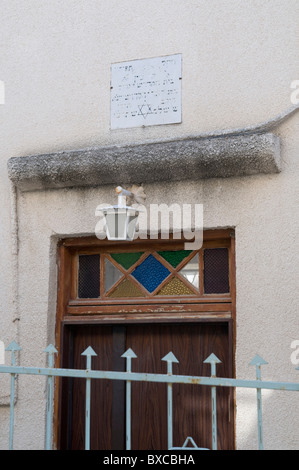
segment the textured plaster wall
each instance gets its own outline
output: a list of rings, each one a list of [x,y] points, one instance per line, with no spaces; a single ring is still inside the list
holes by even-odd
[[[7,160],[11,157],[105,145],[134,143],[199,134],[220,129],[247,127],[271,118],[290,106],[290,83],[298,78],[298,30],[299,4],[297,0],[242,1],[238,0],[161,1],[129,0],[72,0],[44,2],[36,0],[1,0],[0,77],[6,84],[6,103],[0,106],[0,186],[1,208],[0,239],[0,338],[6,343],[16,338],[24,349],[19,356],[23,365],[41,365],[45,363],[44,349],[54,338],[56,299],[56,242],[60,236],[92,234],[96,223],[95,208],[100,202],[111,202],[113,186],[77,190],[66,189],[19,193],[16,200],[7,176]],[[298,373],[290,362],[291,340],[299,339],[298,302],[298,188],[299,118],[297,113],[275,131],[282,139],[283,172],[279,174],[225,179],[144,185],[148,203],[203,203],[205,228],[236,227],[237,297],[236,373],[239,378],[255,377],[254,370],[247,364],[257,352],[270,363],[262,369],[264,379],[298,381]],[[110,63],[182,52],[183,62],[183,124],[114,131],[109,130]],[[19,379],[15,421],[15,448],[44,448],[45,384],[42,378]],[[298,448],[296,394],[265,393],[265,448]],[[256,447],[255,413],[256,407],[254,392],[242,392],[237,397],[237,444],[239,449]],[[0,448],[8,447],[8,382],[1,378]]]

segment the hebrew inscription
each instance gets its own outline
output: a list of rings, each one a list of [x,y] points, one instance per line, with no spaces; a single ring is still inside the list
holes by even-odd
[[[117,129],[135,127],[167,124],[180,123],[182,119],[181,92],[181,53],[169,56],[136,60],[122,63],[112,64],[111,69],[111,129]]]

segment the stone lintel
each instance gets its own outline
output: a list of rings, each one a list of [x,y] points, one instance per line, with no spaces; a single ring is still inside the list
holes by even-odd
[[[212,178],[244,177],[249,175],[277,173],[281,171],[280,138],[271,133],[257,133],[250,135],[233,135],[217,137],[197,138],[195,137],[170,141],[160,141],[141,144],[104,147],[65,151],[57,153],[17,157],[13,157],[8,160],[8,175],[12,182],[22,191],[30,191],[48,189],[78,187],[93,187],[111,184],[130,184],[162,182],[173,182],[185,180],[198,180]]]

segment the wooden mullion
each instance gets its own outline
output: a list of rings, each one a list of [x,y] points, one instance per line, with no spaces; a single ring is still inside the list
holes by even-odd
[[[152,253],[155,258],[166,268],[170,271],[170,275],[167,276],[151,294],[151,296],[155,296],[163,287],[175,277],[183,281],[188,289],[191,285],[191,289],[197,297],[199,293],[197,289],[182,276],[179,275],[179,271],[197,254],[194,252],[191,253],[178,264],[177,267],[174,267],[158,253],[154,251]],[[166,297],[172,297],[171,295]]]
[[[232,358],[236,357],[235,356],[236,348],[236,276],[235,255],[235,232],[231,232],[231,242],[229,250],[229,271],[230,293],[232,301],[232,315],[231,330],[232,352]],[[235,377],[235,363],[233,359],[233,377]],[[234,413],[236,412],[234,406]],[[235,393],[233,398],[235,399]]]
[[[110,299],[109,295],[116,290],[119,285],[126,279],[131,282],[145,294],[145,297],[149,297],[151,295],[150,294],[135,278],[128,273],[127,273],[114,284],[113,285],[107,293],[106,292],[105,298],[109,298],[109,301],[112,301],[112,299]],[[121,297],[120,297],[116,299],[124,299]],[[123,298],[125,299],[129,299],[126,297]],[[131,298],[134,299],[134,297]],[[138,299],[140,299],[139,296]]]
[[[105,293],[105,256],[102,254],[100,254],[100,297],[103,298]]]
[[[170,266],[172,271],[171,273],[172,275],[167,277],[158,287],[153,293],[154,295],[166,284],[173,278],[176,277],[181,281],[183,282],[186,287],[193,291],[196,296],[200,295],[199,294],[199,291],[183,276],[179,274],[179,271],[192,259],[196,256],[196,250],[191,253],[178,264],[175,268],[169,263],[160,255],[157,253],[156,259],[166,261],[167,264],[163,263],[164,266],[169,270],[168,266]]]
[[[184,249],[185,239],[182,231],[181,239],[177,239],[177,234],[174,236],[171,232],[169,235],[169,239],[163,239],[161,238],[156,240],[144,239],[138,239],[134,240],[134,247],[128,247],[128,242],[124,241],[110,241],[106,239],[102,240],[99,239],[95,236],[80,237],[80,238],[75,237],[63,240],[62,242],[65,247],[86,248],[86,246],[107,249],[108,247],[115,251],[122,249],[126,251],[130,250],[133,251],[137,247],[148,246],[148,242],[153,244],[156,242],[164,247],[171,243],[172,247],[178,247],[178,249]],[[218,229],[204,230],[203,235],[203,242],[216,240],[217,244],[220,239],[230,239],[232,231],[231,227],[226,229]]]
[[[173,267],[170,263],[159,254],[156,249],[154,250],[149,250],[147,251],[147,255],[152,254],[155,259],[159,261],[162,265],[172,272],[174,272],[180,269],[191,259],[193,258],[195,252],[193,252],[181,261],[177,267]],[[171,250],[168,249],[163,251],[177,251],[175,250]],[[162,250],[157,250],[160,251]],[[182,250],[177,250],[180,251]]]
[[[80,238],[77,239],[78,245],[70,245],[70,247],[66,241],[63,245],[72,251],[83,255],[85,254],[116,253],[128,253],[141,252],[176,251],[184,250],[184,242],[171,242],[171,240],[142,240],[137,245],[137,241],[132,245],[127,242],[120,242],[115,245],[106,242],[99,245],[93,245],[92,240],[87,241],[85,245],[81,245]],[[202,248],[212,248],[230,247],[230,240],[225,238],[203,240]]]
[[[145,294],[145,297],[151,297],[151,293],[144,287],[129,273],[128,274],[128,279]]]
[[[157,292],[158,292],[169,282],[175,277],[175,273],[173,272],[169,274],[158,286],[152,293],[152,297],[156,296]]]
[[[155,251],[153,251],[152,254],[155,258],[158,261],[166,268],[170,271],[173,272],[175,269],[171,264]],[[166,250],[164,251],[169,251],[167,250]]]
[[[199,290],[194,286],[181,274],[180,273],[181,269],[185,266],[202,250],[196,250],[191,253],[175,268],[175,273],[178,279],[182,281],[186,287],[193,291],[196,296],[200,294]],[[200,262],[198,267],[199,273],[199,280],[200,278]],[[200,259],[200,254],[199,257]]]
[[[204,294],[204,263],[203,256],[204,252],[202,248],[200,251],[199,249],[199,288],[200,296],[203,296]]]
[[[213,240],[208,240],[204,242],[203,243],[202,247],[203,249],[208,248],[229,248],[230,246],[230,240],[226,239],[218,239],[220,240],[215,239]]]
[[[71,283],[70,292],[71,298],[78,298],[78,293],[79,273],[79,255],[77,254],[74,256],[72,256],[71,261]]]
[[[200,295],[199,294],[199,290],[182,275],[177,272],[176,275],[177,278],[188,288],[193,291],[196,296]]]
[[[183,267],[189,263],[189,261],[193,259],[200,250],[195,250],[187,256],[187,257],[183,259],[175,269],[175,271],[179,272]]]
[[[137,266],[141,264],[148,256],[150,253],[150,251],[146,250],[135,263],[127,270],[128,274],[131,274]]]
[[[127,273],[128,273],[128,277],[137,287],[141,289],[145,296],[150,298],[154,297],[156,293],[161,287],[163,285],[170,279],[170,276],[167,276],[165,280],[160,283],[158,287],[152,292],[148,292],[146,288],[142,286],[142,284],[137,281],[132,274],[132,273],[136,267],[140,265],[149,255],[152,255],[160,262],[160,259],[157,258],[155,250],[147,250],[139,259],[133,266],[131,266]],[[160,263],[162,264],[169,270],[168,267],[165,262],[164,263]]]
[[[115,261],[112,257],[107,254],[103,255],[103,259],[107,258],[123,275],[119,280],[115,282],[107,292],[106,293],[104,288],[103,293],[103,299],[109,299],[109,294],[113,292],[117,287],[124,279],[126,276],[126,272],[124,268]],[[105,278],[104,279],[104,286],[105,284]],[[104,260],[103,265],[105,262]],[[105,272],[104,275],[105,276]]]
[[[158,253],[156,251],[152,253],[158,261],[162,263],[169,271],[169,267],[171,268],[171,272],[177,272],[195,256],[196,252],[196,251],[197,250],[193,251],[187,256],[175,267],[174,267]],[[176,251],[174,250],[164,250],[167,251]]]
[[[114,258],[110,256],[110,253],[105,253],[105,257],[117,268],[125,275],[129,274],[140,264],[141,264],[144,259],[148,256],[149,252],[148,251],[144,253],[143,253],[139,259],[128,269],[126,270],[121,264],[114,260]]]
[[[70,300],[68,304],[69,307],[79,307],[86,308],[87,310],[91,307],[96,306],[118,304],[122,303],[131,305],[133,309],[135,304],[146,303],[155,303],[164,302],[163,298],[159,298],[158,300],[157,296],[151,297],[150,296],[143,298],[122,298],[122,302],[118,301],[118,299],[111,298],[107,299],[80,299]],[[197,304],[210,303],[230,303],[232,300],[230,294],[206,294],[201,297],[198,292],[198,296],[190,296],[190,298],[186,299],[187,303]],[[181,303],[182,298],[181,300],[180,296],[175,296],[171,298],[171,303]],[[148,291],[146,295],[149,295]],[[137,285],[140,287],[140,284]]]
[[[148,256],[149,252],[147,251],[145,252],[144,252],[136,262],[129,268],[127,270],[121,266],[118,262],[114,260],[114,258],[110,256],[110,252],[105,253],[105,255],[114,266],[118,268],[125,274],[130,273],[140,264],[141,264],[144,259]]]
[[[235,271],[235,242],[233,238],[228,254],[229,256],[229,283],[230,293],[233,299],[234,297],[235,299],[235,293],[236,295],[235,288],[236,284]]]
[[[124,277],[135,284],[145,295],[145,297],[151,296],[150,295],[150,293],[132,276],[128,270],[126,270],[110,256],[109,257],[109,254],[105,255],[114,266],[121,271],[124,276],[118,280],[115,284],[114,283],[106,294],[105,292],[104,298],[109,298],[109,294],[110,294],[115,291],[117,287],[124,279]],[[130,271],[133,266],[136,267],[140,261],[140,258],[130,269]],[[140,256],[145,259],[146,257],[146,253]]]
[[[163,302],[140,304],[132,306],[133,305],[127,305],[122,302],[118,304],[121,308],[121,315],[128,315],[140,314],[148,312],[155,314],[170,312],[174,314],[180,314],[184,315],[184,312],[198,312],[202,313],[209,312],[223,312],[225,313],[230,312],[230,316],[232,316],[232,305],[230,302],[226,303],[212,303],[192,304],[186,303],[186,298],[182,299],[182,303],[172,303],[171,299],[162,298]],[[69,307],[66,312],[66,315],[70,320],[73,315],[76,316],[80,315],[87,316],[99,314],[111,316],[111,314],[115,315],[119,315],[117,305],[110,305],[91,306],[86,314],[86,307]]]
[[[90,316],[87,318],[83,315],[65,317],[64,322],[65,325],[74,325],[99,324],[126,324],[133,323],[137,324],[140,323],[169,322],[173,323],[180,322],[182,323],[190,321],[212,321],[231,320],[231,316],[230,312],[216,312],[204,312],[200,313],[196,312],[185,313],[184,315],[179,315],[176,313],[150,313],[128,314],[123,315],[120,317],[116,315],[101,315],[101,314]]]
[[[106,257],[111,263],[112,264],[120,271],[123,272],[121,273],[125,275],[127,274],[127,270],[124,268],[112,258],[109,254],[108,252],[104,257]]]
[[[63,318],[67,315],[68,305],[68,300],[71,296],[72,276],[71,265],[72,267],[72,258],[68,249],[61,244],[58,248],[58,285],[57,308],[56,316],[55,339],[56,348],[59,352],[55,355],[54,365],[56,368],[61,366],[62,362],[63,328]],[[57,448],[60,441],[60,429],[59,425],[61,412],[61,379],[57,377],[54,383],[54,403],[53,424],[54,434],[53,438],[54,446]]]
[[[119,280],[114,283],[108,291],[104,293],[103,298],[103,299],[108,300],[110,299],[109,295],[116,290],[117,287],[123,282],[126,277],[124,276],[122,276]]]
[[[124,297],[120,297],[116,299],[110,299],[109,295],[114,292],[121,283],[126,279],[133,283],[138,288],[145,294],[145,298],[150,296],[150,294],[134,277],[128,273],[126,273],[123,277],[118,280],[107,292],[104,297],[106,299],[110,302],[121,299],[126,299],[124,300],[131,299],[135,299],[134,297],[130,298]],[[140,299],[138,296],[139,301],[140,303]]]

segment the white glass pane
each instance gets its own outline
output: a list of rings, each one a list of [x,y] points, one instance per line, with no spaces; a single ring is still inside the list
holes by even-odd
[[[178,272],[182,275],[195,287],[199,290],[199,255],[198,253]]]
[[[105,260],[105,294],[123,275],[119,270],[119,269],[114,266],[106,257]]]

